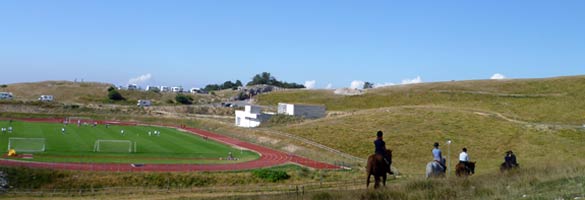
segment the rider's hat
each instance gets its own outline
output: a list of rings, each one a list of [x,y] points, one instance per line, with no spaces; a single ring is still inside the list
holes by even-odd
[[[440,146],[439,145],[438,141],[437,143],[436,141],[433,146],[436,147]]]
[[[382,137],[383,135],[383,133],[380,129],[377,133],[377,137]]]

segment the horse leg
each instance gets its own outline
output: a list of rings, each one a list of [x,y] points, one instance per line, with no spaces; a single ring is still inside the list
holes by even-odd
[[[384,187],[386,186],[387,174],[385,173],[382,177],[383,182],[382,183]]]
[[[371,174],[369,173],[368,172],[367,181],[367,189],[369,187]]]
[[[374,187],[376,189],[378,189],[380,186],[380,176],[376,175],[374,175],[375,182]]]

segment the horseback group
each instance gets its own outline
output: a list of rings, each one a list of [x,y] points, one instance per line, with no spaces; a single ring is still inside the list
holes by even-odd
[[[391,166],[392,162],[392,151],[386,148],[383,138],[383,131],[378,131],[376,135],[378,138],[374,141],[375,153],[368,157],[366,171],[367,169],[367,187],[369,187],[370,181],[370,177],[373,176],[375,181],[374,188],[378,188],[381,181],[384,186],[387,178],[387,174],[393,175],[394,173]],[[426,177],[444,177],[447,169],[446,160],[442,155],[438,142],[435,142],[432,149],[433,161],[429,162],[426,167]],[[475,162],[471,162],[466,148],[464,147],[459,155],[459,162],[455,167],[457,176],[468,176],[475,173]],[[500,165],[501,172],[520,167],[516,161],[516,157],[512,151],[507,151],[504,160],[506,161]]]

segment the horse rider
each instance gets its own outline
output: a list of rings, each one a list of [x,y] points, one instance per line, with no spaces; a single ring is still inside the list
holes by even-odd
[[[509,167],[514,167],[518,166],[518,164],[516,160],[516,155],[515,157],[514,153],[510,150],[506,152],[505,160],[505,164]]]
[[[443,172],[447,172],[446,171],[447,168],[443,162],[443,159],[441,150],[439,148],[439,143],[437,142],[435,142],[433,146],[434,146],[434,149],[432,151],[433,156],[433,160],[438,163],[443,167]]]
[[[469,171],[470,171],[468,164],[469,164],[469,156],[467,152],[467,149],[464,147],[462,150],[462,151],[459,156],[459,163],[463,164],[464,165],[466,170]]]
[[[381,130],[377,132],[377,138],[374,142],[375,148],[375,154],[378,154],[382,156],[384,160],[384,161],[388,166],[388,172],[391,174],[393,174],[392,170],[391,172],[391,167],[392,161],[390,155],[388,155],[385,143],[383,139],[383,133]]]

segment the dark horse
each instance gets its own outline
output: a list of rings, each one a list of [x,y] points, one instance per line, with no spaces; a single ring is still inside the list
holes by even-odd
[[[367,174],[367,187],[369,187],[370,182],[370,178],[373,174],[375,182],[374,187],[375,188],[379,188],[380,184],[380,176],[382,179],[382,184],[385,186],[387,178],[387,173],[390,173],[389,167],[384,160],[383,156],[378,154],[374,154],[370,156],[369,155],[366,168]],[[388,155],[392,158],[392,151],[388,149],[389,150],[386,150]],[[392,161],[390,159],[390,165]]]
[[[468,167],[467,169],[463,163],[458,163],[455,167],[456,171],[456,175],[459,176],[467,176],[471,175],[475,173],[475,166],[476,162],[470,162],[468,163]]]
[[[517,169],[519,168],[519,164],[513,164],[504,162],[504,163],[501,164],[500,168],[500,172],[503,173],[507,171],[514,170],[512,169]]]

